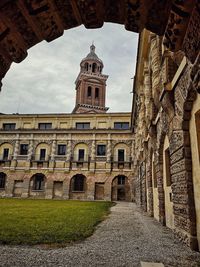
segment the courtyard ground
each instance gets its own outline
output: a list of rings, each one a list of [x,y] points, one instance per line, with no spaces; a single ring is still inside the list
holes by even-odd
[[[21,267],[31,266],[33,267],[44,266],[75,267],[73,266],[85,267],[94,266],[119,267],[123,266],[128,267],[137,267],[141,266],[141,262],[158,262],[163,263],[165,267],[195,267],[200,266],[200,253],[193,252],[186,246],[178,241],[170,230],[162,226],[152,218],[140,212],[134,203],[122,202],[111,208],[111,213],[108,218],[97,226],[97,229],[92,236],[83,241],[69,245],[63,248],[55,248],[47,249],[41,246],[30,247],[26,246],[0,246],[0,266],[5,267],[10,266]]]
[[[72,241],[82,240],[92,234],[97,224],[104,219],[104,217],[108,214],[110,206],[113,205],[109,202],[90,202],[82,201],[64,200],[14,199],[0,199],[0,244],[24,244],[31,245],[44,243],[47,244],[52,244],[62,245]]]

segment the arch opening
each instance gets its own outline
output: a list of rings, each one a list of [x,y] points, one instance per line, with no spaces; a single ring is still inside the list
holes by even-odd
[[[115,177],[112,182],[111,199],[113,201],[131,201],[131,197],[130,186],[128,179],[125,175],[119,175]]]

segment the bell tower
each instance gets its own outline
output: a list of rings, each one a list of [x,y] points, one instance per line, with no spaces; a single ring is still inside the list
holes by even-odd
[[[76,88],[76,102],[75,107],[72,113],[104,113],[109,109],[105,106],[106,86],[106,81],[109,76],[102,74],[103,67],[103,63],[101,59],[99,59],[95,52],[95,47],[93,43],[90,47],[90,53],[81,61],[80,66],[80,71],[78,76],[75,82]]]

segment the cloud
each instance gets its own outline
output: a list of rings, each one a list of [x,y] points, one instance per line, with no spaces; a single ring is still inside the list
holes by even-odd
[[[103,73],[109,75],[107,83],[107,94],[106,105],[110,107],[109,112],[126,111],[131,111],[132,95],[129,94],[132,89],[132,82],[131,78],[134,76],[137,46],[137,34],[125,30],[123,26],[109,23],[107,23],[101,29],[87,30],[83,26],[65,31],[63,36],[49,43],[44,41],[29,49],[27,58],[19,64],[13,63],[9,71],[3,81],[3,86],[0,99],[0,112],[5,113],[61,113],[69,113],[73,110],[75,102],[75,81],[80,69],[80,62],[89,52],[90,45],[94,40],[97,55],[104,61],[104,68]]]

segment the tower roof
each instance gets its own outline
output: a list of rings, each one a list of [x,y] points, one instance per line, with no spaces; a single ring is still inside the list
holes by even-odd
[[[98,57],[95,52],[95,47],[93,43],[90,47],[90,52],[81,62],[88,60],[92,60],[100,62],[102,65],[103,63],[104,62],[100,59]]]

